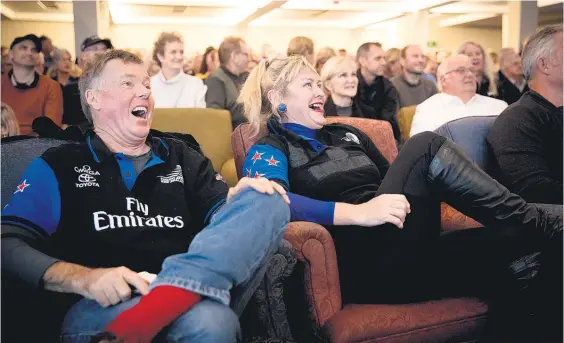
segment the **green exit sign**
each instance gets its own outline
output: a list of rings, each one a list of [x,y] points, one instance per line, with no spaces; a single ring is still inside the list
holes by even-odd
[[[436,47],[437,46],[437,42],[435,41],[427,41],[427,47],[432,48],[432,47]]]

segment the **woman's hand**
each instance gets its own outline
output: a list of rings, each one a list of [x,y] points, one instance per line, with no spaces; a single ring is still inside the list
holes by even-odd
[[[356,225],[365,226],[377,226],[386,223],[390,223],[402,229],[407,215],[411,212],[409,203],[404,195],[398,194],[384,194],[376,197],[365,203],[356,206]]]
[[[287,204],[290,204],[290,201],[286,191],[282,186],[275,182],[269,180],[265,178],[253,178],[243,177],[237,184],[237,185],[229,189],[227,197],[227,203],[240,191],[247,188],[251,188],[260,193],[267,194],[274,194],[275,192],[279,193]]]

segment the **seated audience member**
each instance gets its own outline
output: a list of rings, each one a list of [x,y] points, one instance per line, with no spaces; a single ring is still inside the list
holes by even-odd
[[[56,124],[60,126],[62,121],[63,107],[63,98],[60,86],[48,77],[40,74],[35,70],[41,45],[38,37],[32,34],[15,38],[10,47],[10,56],[13,62],[13,70],[6,74],[2,75],[1,88],[1,99],[13,109],[20,126],[21,134],[28,135],[32,134],[32,129],[31,125],[34,119],[43,116],[47,116]]]
[[[298,55],[304,56],[308,62],[313,66],[315,62],[314,51],[314,44],[313,40],[307,37],[301,36],[296,37],[292,38],[288,45],[287,52],[287,56]]]
[[[152,59],[147,62],[148,67],[147,68],[149,76],[149,77],[153,77],[155,75],[160,72],[160,66],[151,58]]]
[[[487,140],[493,154],[494,163],[497,169],[496,178],[507,187],[527,200],[533,202],[559,204],[563,204],[563,110],[562,25],[541,29],[530,38],[522,53],[523,72],[531,90],[501,113],[488,133]]]
[[[476,71],[477,85],[477,93],[486,96],[497,96],[497,88],[495,82],[494,73],[493,75],[490,59],[486,54],[484,48],[478,43],[469,41],[461,45],[457,50],[457,54],[464,54],[471,58],[472,64]]]
[[[521,57],[512,49],[502,49],[499,56],[500,69],[498,73],[499,76],[497,82],[498,98],[508,103],[509,105],[517,101],[523,94],[529,90],[526,79],[524,78],[523,74]]]
[[[5,48],[7,49],[6,50],[2,52],[1,61],[1,75],[6,74],[9,72],[13,69],[13,65],[11,56],[9,52],[10,49]]]
[[[442,125],[450,121],[461,118],[471,116],[485,116],[498,115],[508,106],[505,102],[500,100],[476,94],[476,82],[475,71],[470,59],[465,55],[460,54],[449,57],[439,66],[437,74],[441,93],[434,95],[417,106],[410,132],[410,137],[424,131],[434,131]]]
[[[39,37],[41,44],[41,51],[44,55],[44,71],[41,73],[45,74],[48,69],[52,66],[53,60],[53,54],[55,49],[56,49],[52,43],[52,40],[48,37],[44,35],[41,35],[43,36]]]
[[[220,64],[219,59],[218,52],[216,48],[209,46],[205,51],[202,57],[202,62],[200,67],[196,76],[203,80],[204,80],[214,71],[219,68]]]
[[[436,84],[437,82],[437,75],[436,77],[437,72],[437,68],[438,66],[434,59],[426,55],[425,56],[425,67],[424,71],[422,75]]]
[[[35,71],[39,74],[42,75],[44,75],[46,71],[45,64],[44,54],[41,52],[39,52],[36,59]]]
[[[63,99],[64,103],[63,124],[68,125],[81,125],[79,126],[89,125],[89,122],[86,117],[83,109],[81,105],[80,94],[78,86],[78,83],[71,83],[63,87]],[[91,36],[84,40],[81,46],[81,52],[78,59],[79,66],[83,71],[87,64],[93,60],[95,56],[113,48],[112,42],[108,39],[102,39],[97,36]]]
[[[401,136],[396,116],[398,109],[398,95],[396,90],[390,81],[383,76],[386,69],[386,62],[385,53],[380,43],[374,42],[363,43],[358,49],[356,56],[359,67],[357,74],[359,81],[357,96],[354,101],[362,106],[363,117],[387,121],[391,124],[396,141],[399,142]]]
[[[20,135],[19,125],[16,118],[12,108],[3,102],[1,104],[1,138],[5,138]]]
[[[389,79],[401,75],[402,71],[400,60],[400,55],[401,51],[396,48],[391,48],[386,51],[386,57],[387,67],[385,77]]]
[[[236,342],[239,331],[238,317],[245,304],[230,308],[238,299],[231,299],[230,290],[240,285],[242,299],[249,299],[254,290],[253,285],[265,274],[262,266],[278,248],[290,216],[286,192],[280,186],[265,179],[243,179],[231,190],[214,171],[210,161],[198,151],[177,139],[148,137],[154,111],[149,78],[141,59],[127,51],[113,50],[95,58],[80,81],[81,98],[88,118],[93,121],[94,129],[78,144],[63,145],[49,150],[31,162],[10,202],[2,211],[2,267],[32,285],[51,291],[81,295],[67,313],[62,328],[61,339],[66,342],[88,342],[93,335],[106,330],[91,341],[150,342],[164,327],[167,342]],[[143,271],[158,275],[151,283],[138,273]]]
[[[209,75],[206,80],[206,84],[208,88],[206,95],[206,103],[209,108],[225,109],[231,111],[232,123],[232,127],[234,130],[237,126],[245,121],[241,108],[237,104],[236,100],[239,94],[240,89],[248,76],[248,51],[245,41],[237,37],[226,37],[218,49],[218,54],[220,63],[220,67]]]
[[[422,77],[425,65],[425,61],[422,49],[416,45],[408,45],[401,50],[400,56],[400,61],[402,68],[402,73],[390,80],[398,92],[399,106],[401,108],[409,106],[418,105],[433,95],[437,93],[437,88],[435,83],[426,78]]]
[[[339,48],[338,53],[339,56],[343,56],[343,57],[347,56],[347,52],[346,49],[340,49]]]
[[[325,63],[331,58],[337,56],[336,52],[332,48],[328,47],[324,47],[326,48],[322,48],[318,51],[316,56],[315,67],[318,73],[321,73],[321,71]]]
[[[562,253],[562,218],[548,214],[511,193],[476,166],[453,142],[432,132],[425,132],[407,141],[391,165],[366,134],[357,128],[341,124],[327,125],[323,111],[317,104],[323,105],[324,95],[319,77],[313,67],[301,56],[272,60],[268,67],[264,61],[251,73],[241,92],[240,97],[253,132],[269,132],[250,149],[242,170],[247,175],[258,175],[278,183],[289,192],[292,210],[309,212],[311,221],[325,226],[333,238],[335,244],[343,303],[370,304],[408,303],[441,297],[479,295],[491,302],[506,295],[510,286],[504,284],[502,295],[494,290],[505,277],[508,262],[529,250],[513,250],[520,246],[540,250],[540,254]],[[441,236],[440,203],[444,201],[486,225],[484,229],[464,230]],[[559,255],[557,261],[547,260],[540,268],[551,274],[537,293],[516,293],[510,306],[513,311],[530,309],[520,297],[533,301],[543,297],[554,281],[562,277],[562,269],[553,268],[562,262]],[[507,237],[502,246],[495,242],[501,227]],[[541,329],[535,335],[549,334]],[[553,295],[561,295],[561,287]]]
[[[357,66],[355,62],[352,58],[339,56],[329,59],[323,68],[320,76],[324,92],[327,96],[325,101],[324,112],[326,116],[363,117],[362,106],[358,105],[353,102],[357,93],[358,87]]]
[[[179,34],[171,32],[162,32],[154,44],[153,55],[153,59],[161,68],[160,72],[151,78],[151,88],[155,102],[155,108],[205,108],[206,104],[205,97],[207,88],[201,79],[192,75],[188,75],[183,72],[184,50],[184,43],[182,38]]]
[[[51,74],[48,73],[48,76],[52,77],[52,79],[58,82],[61,86],[65,86],[69,84],[78,82],[78,77],[72,77],[73,70],[73,66],[72,57],[69,51],[65,49],[55,49],[53,52],[52,64],[49,69]]]
[[[495,52],[493,51],[489,53],[489,54],[492,64],[492,71],[493,73],[497,73],[500,69],[499,59],[499,55]]]

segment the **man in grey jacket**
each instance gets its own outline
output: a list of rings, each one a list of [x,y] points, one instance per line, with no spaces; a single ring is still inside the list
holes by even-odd
[[[225,109],[231,111],[232,125],[233,129],[245,121],[243,114],[242,108],[236,101],[240,90],[248,75],[247,69],[248,61],[248,53],[247,46],[242,38],[229,36],[224,39],[219,48],[218,53],[221,67],[216,70],[207,78],[206,83],[208,90],[206,94],[206,103],[208,108]]]

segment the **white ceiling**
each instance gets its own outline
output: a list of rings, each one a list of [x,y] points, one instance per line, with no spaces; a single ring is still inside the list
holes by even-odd
[[[113,24],[189,24],[223,26],[272,26],[313,27],[357,29],[368,29],[379,23],[424,9],[429,9],[431,15],[439,17],[441,26],[451,26],[455,25],[501,27],[501,14],[507,13],[507,1],[490,1],[468,0],[453,1],[441,0],[158,0],[107,0]],[[58,1],[2,1],[0,8],[3,20],[50,21],[73,22],[73,5],[71,0]],[[548,21],[562,21],[562,1],[542,0],[537,2],[540,9],[539,22]]]

